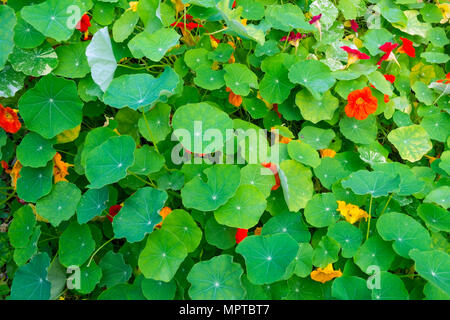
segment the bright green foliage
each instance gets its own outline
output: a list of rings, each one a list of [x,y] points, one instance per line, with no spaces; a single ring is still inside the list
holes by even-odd
[[[101,300],[210,300],[314,299],[319,300],[450,299],[449,275],[450,187],[449,27],[445,14],[447,1],[385,0],[313,0],[309,1],[253,0],[5,0],[0,1],[0,272],[0,299]],[[78,279],[71,290],[66,281],[71,272]],[[179,309],[164,309],[168,317]],[[355,56],[347,48],[361,52]]]

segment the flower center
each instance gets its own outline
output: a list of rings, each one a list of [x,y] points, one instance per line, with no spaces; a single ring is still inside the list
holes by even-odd
[[[356,100],[356,104],[359,105],[361,105],[365,103],[364,99],[360,97]]]

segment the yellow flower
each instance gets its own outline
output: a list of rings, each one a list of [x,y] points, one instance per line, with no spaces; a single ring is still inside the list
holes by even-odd
[[[16,188],[17,181],[20,176],[20,171],[22,167],[21,163],[17,160],[14,164],[12,168],[13,169],[8,169],[4,171],[9,174],[10,174],[11,180],[11,185],[15,190]]]
[[[64,178],[69,174],[68,169],[70,167],[74,165],[72,164],[66,163],[61,160],[61,155],[57,152],[53,158],[54,164],[53,172],[54,176],[54,182],[56,183],[60,181],[68,181],[68,180]]]
[[[242,25],[247,26],[247,19],[241,19],[241,24],[244,24]]]
[[[57,142],[58,143],[66,143],[71,142],[78,138],[80,132],[81,126],[82,125],[78,125],[78,126],[72,129],[69,129],[64,131],[56,136]]]
[[[437,5],[440,10],[441,10],[443,17],[443,19],[439,22],[442,24],[444,24],[448,22],[450,18],[450,4],[448,3],[442,3],[444,4],[439,4]]]
[[[258,91],[257,94],[257,98],[264,102],[267,108],[270,110],[273,108],[273,104],[272,104],[268,102],[264,99],[262,97],[260,94],[260,91]]]
[[[368,219],[368,213],[361,209],[357,206],[352,204],[346,204],[345,201],[337,201],[338,205],[338,207],[337,211],[339,211],[341,215],[345,217],[346,221],[352,224],[353,224],[358,221],[362,218]]]
[[[33,212],[36,217],[36,220],[40,222],[49,223],[49,221],[41,216],[37,213],[35,205],[31,204],[28,205],[32,208],[32,210]]]
[[[334,158],[336,154],[336,151],[335,151],[331,149],[321,149],[320,152],[322,158],[327,157],[329,157]]]
[[[130,1],[129,4],[130,8],[128,9],[127,10],[127,11],[130,10],[134,12],[137,12],[139,1]]]
[[[339,270],[335,270],[334,271],[333,266],[330,262],[324,269],[320,268],[320,267],[313,271],[312,271],[310,275],[312,280],[318,281],[319,282],[324,283],[338,277],[342,277],[342,273],[339,268]]]
[[[275,133],[274,132],[275,136],[275,139],[278,139],[279,143],[288,144],[289,144],[290,141],[292,141],[292,139],[287,137],[285,137],[279,134]],[[275,127],[273,127],[272,126],[271,131],[274,131],[275,129]]]

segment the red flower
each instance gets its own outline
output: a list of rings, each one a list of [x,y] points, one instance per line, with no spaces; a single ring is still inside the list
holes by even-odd
[[[368,54],[363,53],[356,49],[352,49],[351,47],[347,46],[342,46],[341,49],[342,49],[348,53],[348,58],[347,67],[354,63],[360,59],[370,59],[370,56],[366,55]]]
[[[17,111],[8,107],[4,107],[0,103],[0,127],[4,129],[7,132],[15,134],[21,127],[21,123],[18,118]]]
[[[183,149],[189,154],[193,154],[195,158],[196,156],[200,157],[203,157],[207,154],[205,153],[194,153],[185,148]]]
[[[236,6],[236,0],[234,0],[232,6],[232,8],[235,8]]]
[[[378,104],[377,99],[373,96],[369,87],[365,87],[360,90],[355,90],[348,95],[348,103],[345,108],[345,112],[348,117],[354,117],[358,120],[365,120],[368,116],[376,111]]]
[[[192,22],[186,23],[186,24],[183,22],[175,22],[171,24],[171,26],[175,26],[184,29],[188,29],[190,31],[194,29],[203,27],[203,25]]]
[[[282,116],[279,112],[278,108],[278,104],[274,103],[276,104],[273,104],[273,109],[281,120]]]
[[[309,22],[309,24],[312,24],[318,22],[321,18],[322,14],[318,14],[320,15],[313,16],[312,18]]]
[[[109,219],[111,223],[113,222],[113,218],[117,215],[122,208],[122,206],[120,205],[114,205],[109,208],[109,214],[107,215],[108,221]]]
[[[236,243],[238,244],[247,237],[248,233],[248,229],[244,229],[238,228],[236,232],[235,239],[236,239]]]
[[[393,44],[390,42],[386,42],[386,43],[379,47],[379,49],[385,53],[377,63],[377,65],[381,66],[381,62],[387,60],[385,61],[389,61],[393,60],[398,64],[397,59],[396,61],[395,55],[391,52],[399,45],[397,44]]]
[[[450,83],[450,73],[448,73],[447,72],[446,77],[447,78],[438,80],[435,82],[446,84]]]
[[[400,37],[402,44],[397,50],[397,52],[401,53],[405,53],[409,56],[414,58],[415,56],[415,49],[413,46],[413,42],[409,40],[406,38]]]
[[[277,167],[276,165],[269,162],[270,163],[262,163],[262,167],[263,166],[266,168],[270,169],[275,176],[275,178],[276,184],[270,189],[273,190],[277,190],[280,186],[281,184],[278,172]]]
[[[358,23],[354,20],[353,19],[350,21],[352,30],[356,33],[357,32],[359,27]]]
[[[90,20],[90,19],[89,15],[85,14],[84,14],[79,22],[77,23],[76,28],[78,30],[84,33],[85,32],[86,32],[91,25]]]
[[[387,74],[383,76],[385,77],[385,79],[391,83],[393,84],[395,80],[396,79],[394,75],[391,75]]]

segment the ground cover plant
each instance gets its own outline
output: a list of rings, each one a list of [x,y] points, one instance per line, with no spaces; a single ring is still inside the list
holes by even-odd
[[[0,184],[0,298],[9,299],[450,299],[449,213],[450,197],[450,91],[449,34],[450,3],[446,1],[390,0],[139,0],[0,0],[0,153],[2,169]]]

